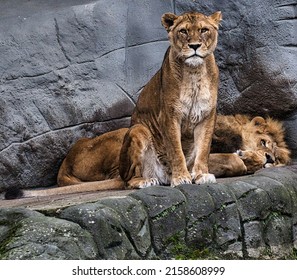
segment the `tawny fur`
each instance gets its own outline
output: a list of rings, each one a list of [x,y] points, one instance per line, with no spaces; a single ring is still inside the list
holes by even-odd
[[[208,167],[208,162],[211,140],[215,124],[217,96],[219,75],[213,52],[217,44],[218,30],[221,19],[221,12],[217,12],[207,17],[200,13],[192,12],[178,16],[171,13],[164,14],[161,19],[162,24],[167,31],[170,45],[165,55],[161,68],[142,90],[131,118],[131,127],[125,135],[119,158],[119,173],[126,186],[133,188],[147,187],[153,184],[168,184],[175,186],[185,183],[196,183],[215,182],[214,174],[209,174]],[[68,184],[72,181],[77,184],[82,180],[77,177],[68,174],[63,180]],[[86,168],[82,162],[81,169],[75,170],[75,173],[79,173]],[[94,180],[99,176],[94,175]],[[81,140],[82,144],[86,140]],[[60,175],[58,181],[61,182]]]
[[[188,13],[178,16],[170,13],[162,15],[162,24],[168,32],[170,46],[165,55],[161,68],[144,88],[140,95],[131,119],[131,127],[107,133],[92,139],[81,139],[72,148],[63,162],[58,175],[58,184],[60,188],[38,192],[30,191],[29,195],[42,195],[112,189],[139,188],[160,184],[175,186],[186,183],[209,183],[216,182],[212,173],[218,176],[234,176],[254,172],[255,166],[264,166],[268,155],[275,163],[286,164],[289,159],[289,153],[284,141],[282,126],[270,119],[265,120],[260,117],[252,119],[244,115],[217,117],[217,127],[214,133],[218,84],[218,69],[213,55],[217,42],[217,32],[222,13],[218,12],[210,16],[197,13]],[[214,152],[225,143],[231,149],[209,156],[212,140]]]
[[[224,130],[229,137],[222,137],[219,142],[222,152],[216,147],[216,152],[210,154],[209,161],[209,166],[210,172],[215,174],[216,177],[233,176],[243,175],[247,173],[252,173],[264,167],[267,162],[267,156],[271,157],[274,162],[268,166],[277,166],[290,164],[290,152],[285,142],[285,132],[281,122],[270,118],[257,117],[253,118],[247,115],[227,115],[229,116],[218,115],[213,138],[218,140],[217,132]],[[119,165],[119,155],[122,143],[129,128],[125,128],[110,132],[83,142],[78,141],[72,148],[62,164],[58,177],[59,186],[67,185],[69,176],[75,178],[72,184],[76,181],[88,181],[96,176],[97,180],[100,178],[120,178],[118,169]],[[234,135],[238,136],[241,140],[238,145],[234,144],[230,150],[226,152],[223,147],[227,146]],[[104,162],[111,163],[109,172]],[[80,159],[85,158],[83,169]],[[77,171],[83,170],[83,174],[78,175]],[[261,122],[261,128],[259,128],[259,119]],[[95,168],[96,174],[93,173]],[[213,151],[213,146],[210,150]]]
[[[218,115],[213,138],[218,140],[218,135],[222,135],[223,129],[230,138],[222,137],[219,139],[221,149],[225,151],[221,153],[211,153],[209,159],[209,170],[217,177],[222,177],[239,176],[254,172],[264,167],[287,165],[290,161],[290,153],[284,140],[285,132],[282,123],[270,118],[264,119],[260,117],[252,118],[246,115],[226,116]],[[59,188],[55,188],[42,190],[24,190],[24,196],[46,196],[56,194],[74,193],[101,190],[124,189],[125,185],[119,174],[119,157],[122,144],[128,128],[123,128],[89,139],[82,139],[78,141],[73,146],[64,160],[59,170],[58,179]],[[224,149],[230,142],[234,145],[232,138],[236,138],[243,137],[242,141],[238,141],[239,145],[232,146],[228,154]],[[275,144],[272,150],[263,146],[262,138],[268,139]],[[267,154],[274,158],[274,163],[267,163]],[[257,147],[253,150],[239,151],[245,147]],[[257,120],[261,120],[262,127],[266,129],[259,129]],[[217,146],[215,151],[219,152]]]
[[[258,156],[257,156],[260,163],[259,153],[266,153],[271,156],[274,162],[273,166],[286,165],[290,163],[290,152],[285,141],[285,130],[282,123],[269,117],[265,118],[259,116],[253,117],[246,115],[239,115],[230,115],[226,116],[220,115],[217,116],[215,131],[213,137],[211,149],[211,153],[233,153],[239,150],[254,152],[259,151]],[[251,166],[247,169],[252,171],[258,169],[254,166]],[[254,163],[256,165],[260,165],[254,161],[250,161],[250,164]]]
[[[162,16],[162,24],[168,32],[170,46],[165,55],[161,68],[142,90],[132,116],[131,127],[125,136],[120,154],[119,171],[121,177],[128,187],[135,188],[147,187],[153,184],[168,184],[175,186],[185,183],[194,183],[215,182],[215,178],[208,170],[208,158],[215,121],[218,84],[218,69],[213,55],[217,42],[217,31],[222,14],[218,12],[208,17],[199,13],[188,13],[178,16],[169,13]]]

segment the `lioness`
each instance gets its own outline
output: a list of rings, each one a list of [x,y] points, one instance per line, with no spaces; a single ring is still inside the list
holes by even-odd
[[[221,12],[217,12],[209,16],[195,12],[189,12],[179,16],[168,12],[162,16],[161,21],[168,33],[170,45],[165,55],[161,68],[148,83],[141,92],[131,119],[131,127],[125,135],[119,156],[119,173],[126,186],[133,188],[141,188],[156,184],[168,184],[175,186],[185,183],[194,183],[199,184],[209,182],[215,182],[215,176],[208,171],[208,162],[211,140],[215,124],[216,108],[219,75],[213,52],[217,44],[218,30],[221,19]],[[60,185],[80,182],[66,179],[62,182],[59,178]]]
[[[165,55],[161,68],[142,90],[131,118],[131,127],[125,134],[119,157],[119,173],[123,181],[131,188],[140,188],[158,184],[168,184],[175,186],[185,183],[196,183],[215,182],[215,176],[208,173],[208,158],[215,121],[218,83],[218,70],[213,53],[217,45],[218,29],[221,18],[221,11],[208,16],[195,12],[182,14],[178,16],[169,12],[163,15],[161,21],[168,33],[170,45]]]
[[[168,33],[170,45],[165,55],[161,68],[144,88],[140,95],[131,119],[131,127],[125,136],[120,154],[119,167],[120,176],[127,185],[132,188],[139,188],[157,184],[168,184],[175,186],[186,183],[194,183],[198,184],[215,181],[214,175],[208,173],[208,159],[213,131],[215,123],[218,82],[218,70],[213,53],[217,45],[218,29],[221,18],[221,12],[216,12],[210,16],[206,16],[200,13],[186,13],[180,16],[170,13],[162,15],[162,23]]]

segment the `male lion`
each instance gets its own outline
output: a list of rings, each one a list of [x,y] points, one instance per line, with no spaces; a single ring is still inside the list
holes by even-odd
[[[124,140],[119,155],[119,173],[126,186],[133,188],[140,188],[158,184],[168,184],[175,186],[186,183],[194,183],[198,184],[216,181],[214,175],[208,172],[208,160],[212,135],[215,123],[219,73],[213,53],[217,44],[218,30],[221,19],[221,11],[208,16],[195,12],[190,12],[178,16],[169,12],[163,15],[161,21],[168,33],[170,45],[165,55],[161,68],[148,83],[141,92],[131,119],[131,127],[125,134]],[[70,183],[77,183],[81,180],[58,180],[61,186]],[[104,162],[100,169],[105,169]],[[110,152],[109,148],[106,153]]]
[[[246,115],[230,115],[228,116],[218,115],[212,140],[211,151],[209,159],[209,165],[210,171],[214,173],[216,177],[236,176],[253,173],[259,169],[274,166],[278,166],[287,165],[290,160],[290,153],[284,140],[284,129],[281,122],[269,118],[265,119],[261,117],[252,118]],[[64,186],[71,185],[91,181],[100,181],[115,178],[119,178],[120,153],[122,148],[122,143],[129,128],[122,128],[91,139],[81,139],[71,148],[67,156],[64,160],[59,171],[58,178],[58,186]],[[117,184],[113,184],[113,188],[118,188]]]
[[[215,129],[212,140],[210,157],[209,161],[210,169],[217,177],[230,176],[235,176],[253,173],[259,169],[274,166],[281,166],[289,164],[290,160],[290,153],[285,142],[285,131],[281,122],[274,120],[269,117],[265,119],[258,116],[253,118],[247,115],[231,115],[227,116],[219,115],[217,117]],[[238,158],[242,159],[239,162]],[[244,166],[241,165],[243,161]]]

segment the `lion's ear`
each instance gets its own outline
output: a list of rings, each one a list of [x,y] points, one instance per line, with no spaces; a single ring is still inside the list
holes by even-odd
[[[178,16],[172,13],[167,13],[163,14],[163,15],[161,19],[162,24],[165,28],[167,31],[168,32],[170,31],[170,27],[174,24],[174,22],[178,17]]]
[[[258,132],[263,133],[266,128],[267,124],[265,119],[259,116],[255,117],[254,117],[251,122],[253,126],[255,126],[257,128]]]
[[[218,30],[220,22],[222,19],[222,13],[219,11],[218,11],[214,13],[207,18],[210,18],[214,25]]]
[[[253,125],[258,126],[262,126],[266,124],[266,120],[263,118],[259,116],[255,117],[254,117],[251,122],[252,122]]]

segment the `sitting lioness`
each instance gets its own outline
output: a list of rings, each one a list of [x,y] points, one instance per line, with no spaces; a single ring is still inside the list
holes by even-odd
[[[119,172],[122,179],[130,188],[140,188],[158,184],[164,184],[174,186],[193,182],[197,184],[216,181],[214,175],[208,172],[208,159],[215,122],[218,85],[218,70],[213,53],[217,45],[218,29],[221,18],[221,12],[216,12],[210,16],[206,16],[200,13],[186,13],[180,16],[169,13],[162,15],[162,24],[168,32],[170,46],[165,55],[161,68],[144,88],[140,95],[131,119],[131,127],[126,134],[121,149],[119,163]]]
[[[164,184],[174,186],[186,183],[194,183],[198,184],[215,181],[214,175],[208,172],[208,159],[213,131],[215,123],[218,82],[218,70],[213,53],[217,45],[218,29],[221,18],[221,12],[217,12],[209,16],[192,12],[178,16],[171,13],[164,14],[161,21],[168,33],[170,45],[165,55],[161,68],[142,90],[131,118],[131,127],[125,134],[119,157],[119,174],[127,186],[131,188],[140,188],[158,184]]]
[[[168,33],[170,45],[165,55],[161,68],[147,84],[141,92],[131,119],[131,128],[126,132],[119,156],[119,173],[122,181],[130,188],[140,188],[158,184],[164,184],[174,186],[182,184],[215,182],[215,176],[209,173],[208,162],[211,141],[215,123],[219,74],[213,53],[217,44],[218,30],[221,19],[221,12],[217,12],[209,16],[200,13],[192,12],[179,15],[168,13],[163,15],[161,21]],[[60,185],[79,183],[80,180],[64,179],[58,179]],[[79,172],[83,172],[84,166],[81,166]],[[104,162],[100,169],[105,170]],[[87,180],[89,181],[95,179],[94,177]],[[107,173],[111,172],[109,167]]]

